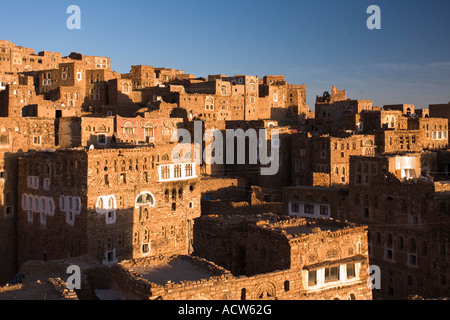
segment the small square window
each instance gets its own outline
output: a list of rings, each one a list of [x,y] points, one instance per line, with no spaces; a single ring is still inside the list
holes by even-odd
[[[105,262],[108,263],[112,263],[114,262],[116,257],[115,256],[115,250],[110,251],[106,252],[105,256],[106,260]]]
[[[98,141],[99,145],[106,145],[107,143],[107,139],[105,134],[99,134],[98,137]]]
[[[146,243],[142,245],[142,253],[145,254],[149,254],[150,252],[150,244],[148,243]]]

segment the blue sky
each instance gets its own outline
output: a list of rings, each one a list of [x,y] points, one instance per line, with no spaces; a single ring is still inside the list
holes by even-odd
[[[410,103],[419,107],[450,102],[450,0],[419,1],[353,0],[276,1],[256,0],[229,0],[111,1],[56,0],[52,1],[3,1],[0,5],[1,39],[32,48],[37,52],[44,50],[61,52],[66,55],[73,51],[91,55],[109,56],[112,60],[112,70],[124,73],[129,71],[131,65],[140,64],[181,69],[188,73],[205,77],[210,74],[285,75],[288,83],[307,84],[307,102],[313,109],[316,96],[330,90],[332,85],[346,90],[350,98],[374,100],[375,105]],[[381,8],[382,30],[370,30],[366,28],[367,7],[374,4]],[[81,30],[66,29],[67,7],[73,3],[81,7]]]

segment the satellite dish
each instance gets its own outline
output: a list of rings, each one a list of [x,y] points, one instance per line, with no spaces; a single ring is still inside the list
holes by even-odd
[[[94,150],[95,148],[93,144],[91,144],[89,148],[89,150]]]

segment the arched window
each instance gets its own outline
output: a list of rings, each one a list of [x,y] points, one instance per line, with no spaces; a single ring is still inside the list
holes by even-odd
[[[169,158],[168,154],[164,154],[162,157],[162,161],[169,161]]]
[[[110,197],[108,201],[108,209],[113,209],[114,207],[114,198],[112,197]]]
[[[103,198],[99,198],[97,205],[98,210],[99,209],[103,209],[104,207],[103,202]]]
[[[208,110],[214,110],[214,99],[211,97],[207,97],[205,100],[205,109]]]
[[[138,208],[141,206],[152,206],[155,204],[155,200],[153,195],[149,192],[143,192],[138,196],[136,200],[135,207]]]
[[[123,127],[123,133],[129,135],[134,134],[134,129],[135,131],[133,123],[128,121],[128,122],[125,123]]]

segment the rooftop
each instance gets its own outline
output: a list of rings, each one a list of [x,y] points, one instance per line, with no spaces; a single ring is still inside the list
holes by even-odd
[[[136,276],[144,279],[151,283],[158,285],[164,285],[170,283],[193,282],[205,280],[230,273],[228,271],[208,261],[196,257],[188,256],[175,256],[168,258],[162,259],[158,261],[154,259],[145,259],[134,261],[123,262],[120,265]]]

